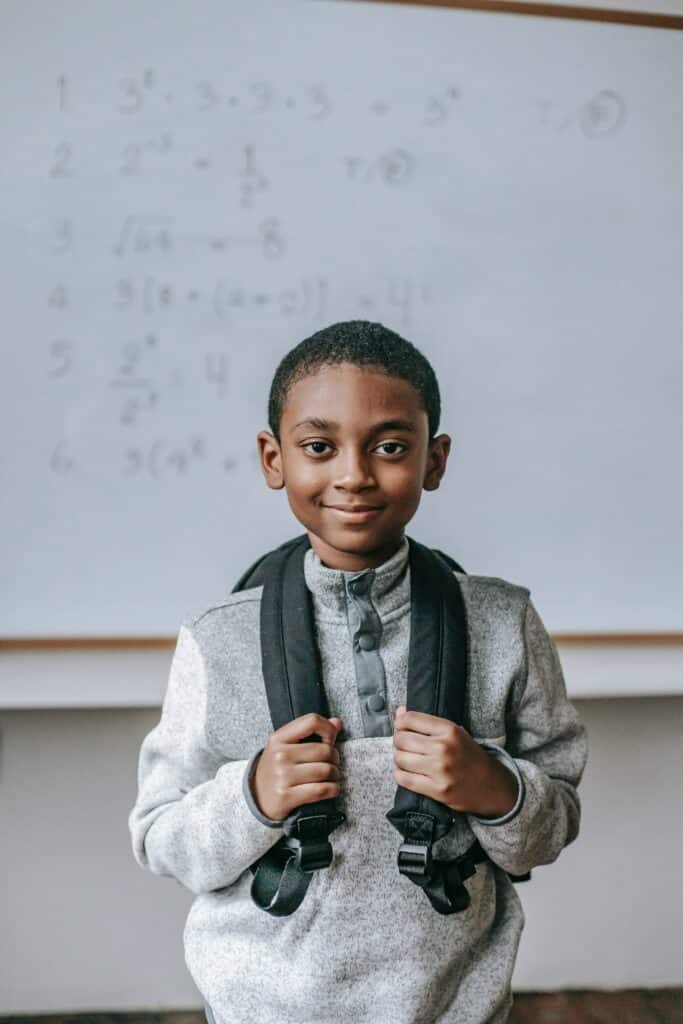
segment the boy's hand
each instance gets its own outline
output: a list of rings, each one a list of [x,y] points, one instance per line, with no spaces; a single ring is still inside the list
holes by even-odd
[[[253,795],[262,813],[275,820],[283,820],[298,806],[320,800],[335,798],[339,795],[339,769],[340,755],[334,744],[342,725],[340,718],[326,718],[315,713],[308,713],[289,722],[271,734],[259,759],[253,781]],[[316,733],[321,741],[298,742]]]
[[[391,775],[398,784],[413,792],[428,796],[456,811],[494,818],[502,816],[512,809],[517,799],[517,781],[511,772],[491,756],[461,727],[446,719],[416,711],[406,711],[402,704],[397,710],[394,725],[394,769]]]

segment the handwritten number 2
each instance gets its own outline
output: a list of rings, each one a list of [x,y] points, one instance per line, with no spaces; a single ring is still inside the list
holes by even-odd
[[[74,171],[71,163],[73,151],[72,147],[69,143],[63,142],[55,146],[53,162],[50,172],[51,177],[65,177],[73,175]]]

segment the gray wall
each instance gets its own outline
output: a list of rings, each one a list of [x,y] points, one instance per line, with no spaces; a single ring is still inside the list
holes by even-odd
[[[0,1013],[198,1007],[202,1003],[182,960],[182,929],[192,896],[173,880],[159,878],[139,869],[130,852],[126,818],[135,797],[137,753],[143,736],[158,721],[158,710],[45,710],[0,712],[1,751],[0,812],[4,826],[0,848],[3,924],[0,935]],[[553,866],[536,870],[533,883],[520,887],[528,919],[515,978],[518,989],[683,985],[680,858],[683,836],[680,795],[683,761],[680,727],[683,697],[578,700],[592,739],[592,755],[582,788],[584,811],[582,836]]]

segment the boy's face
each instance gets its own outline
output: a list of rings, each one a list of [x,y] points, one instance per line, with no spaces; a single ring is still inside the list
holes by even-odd
[[[422,490],[436,490],[444,473],[451,439],[443,433],[429,443],[428,420],[416,389],[408,382],[376,370],[345,363],[325,366],[291,386],[280,422],[280,444],[269,431],[261,431],[257,438],[263,472],[268,486],[275,489],[285,487],[292,512],[307,530],[312,547],[326,566],[352,571],[379,565],[394,553],[404,537],[404,529],[418,508]]]

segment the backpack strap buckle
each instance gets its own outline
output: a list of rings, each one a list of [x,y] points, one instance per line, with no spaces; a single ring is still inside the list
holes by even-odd
[[[433,866],[432,859],[431,844],[417,843],[404,843],[400,847],[398,853],[398,864],[399,872],[412,878],[414,877],[427,878],[431,875]]]
[[[431,877],[433,871],[432,850],[432,844],[434,837],[435,821],[432,815],[410,811],[406,813],[403,833],[404,841],[398,851],[398,866],[400,873],[408,876],[420,886]]]
[[[329,822],[326,815],[303,815],[297,819],[296,828],[296,835],[288,836],[285,842],[286,847],[292,851],[294,864],[303,871],[310,872],[330,866],[333,859],[333,850],[329,838]]]

